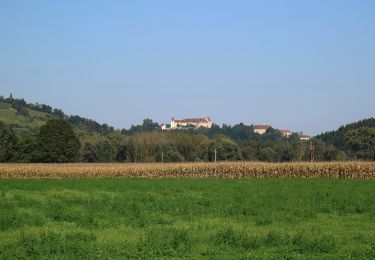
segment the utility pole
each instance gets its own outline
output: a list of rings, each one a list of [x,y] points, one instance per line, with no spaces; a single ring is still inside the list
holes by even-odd
[[[310,140],[309,150],[310,152],[310,162],[314,162],[315,158],[314,150],[315,150],[312,140]]]
[[[217,150],[215,147],[214,154],[214,161],[216,164],[217,160]]]
[[[162,163],[164,163],[164,152],[162,151],[161,155]]]

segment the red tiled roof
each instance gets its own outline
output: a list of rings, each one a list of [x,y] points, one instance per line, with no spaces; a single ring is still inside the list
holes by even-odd
[[[282,133],[286,133],[284,134],[289,133],[293,133],[289,130],[278,130]]]
[[[171,119],[176,123],[208,123],[212,120],[208,117],[206,118],[195,118],[187,119],[177,120],[173,118]]]
[[[258,130],[263,129],[267,129],[271,127],[272,126],[266,125],[254,125],[253,128]]]

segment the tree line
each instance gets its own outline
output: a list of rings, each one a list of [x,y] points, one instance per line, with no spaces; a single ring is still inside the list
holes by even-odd
[[[84,132],[76,130],[64,119],[51,119],[35,134],[16,136],[10,127],[0,121],[0,162],[38,162],[50,163],[83,162],[91,163],[99,162],[211,162],[215,160],[222,161],[238,161],[242,160],[251,161],[281,162],[300,161],[308,161],[310,157],[309,142],[301,141],[297,138],[285,138],[276,130],[270,129],[262,136],[252,133],[256,138],[245,137],[244,129],[248,130],[248,126],[223,127],[211,134],[209,129],[199,129],[195,131],[163,131],[157,130],[139,131],[126,135],[120,131],[115,131],[104,135],[94,132]],[[344,160],[351,159],[345,152],[338,149],[332,144],[328,144],[317,138],[314,142],[315,148],[315,157],[317,161]],[[352,133],[351,145],[361,132],[356,134]],[[145,120],[144,124],[148,125],[151,121]],[[227,129],[236,129],[231,132]],[[230,135],[222,133],[227,131]],[[140,125],[140,129],[144,126]]]
[[[227,125],[214,125],[210,128],[161,131],[160,125],[150,119],[145,119],[142,124],[133,126],[128,129],[116,130],[106,124],[100,124],[95,121],[77,116],[66,116],[63,111],[44,105],[28,103],[22,99],[4,98],[0,96],[0,101],[6,102],[20,116],[29,116],[29,109],[40,111],[53,115],[55,119],[50,120],[36,132],[16,137],[11,127],[0,121],[0,162],[167,162],[182,162],[186,161],[205,162],[210,162],[216,159],[220,161],[233,161],[240,160],[273,162],[306,161],[310,160],[310,143],[299,139],[299,135],[295,133],[288,138],[284,137],[278,129],[269,128],[263,136],[255,133],[252,125],[246,125],[242,123],[233,126]],[[316,161],[351,160],[375,160],[375,119],[371,118],[341,127],[337,130],[321,134],[312,140]]]

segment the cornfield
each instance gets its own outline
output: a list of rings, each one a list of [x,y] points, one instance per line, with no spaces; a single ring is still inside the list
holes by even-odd
[[[295,163],[269,163],[247,162],[221,162],[219,163],[175,163],[163,164],[159,163],[141,164],[0,164],[0,178],[104,178],[328,178],[371,179],[375,178],[375,162],[349,162]]]

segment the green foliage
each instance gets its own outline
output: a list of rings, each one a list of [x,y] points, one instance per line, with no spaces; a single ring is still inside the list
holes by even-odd
[[[243,158],[248,161],[256,161],[258,160],[257,155],[256,143],[254,142],[247,142],[245,143],[241,143],[241,147],[243,155]]]
[[[121,143],[117,143],[116,145],[117,147],[115,159],[118,162],[126,162],[128,159],[128,152],[126,144]]]
[[[15,155],[15,154],[17,139],[15,135],[11,129],[2,122],[0,120],[0,162],[6,162],[12,160]]]
[[[80,129],[82,129],[89,132],[93,132],[100,133],[100,134],[107,135],[114,132],[114,128],[105,124],[100,124],[94,120],[83,118],[79,116],[71,116],[69,117],[65,116],[63,112],[56,112],[60,110],[56,110],[55,114],[59,116],[61,118],[66,118],[66,121],[75,128]]]
[[[136,259],[141,258],[152,259],[156,258],[265,259],[291,258],[314,259],[343,259],[347,258],[372,259],[375,255],[375,221],[375,200],[373,193],[375,181],[336,180],[276,179],[230,180],[122,179],[30,180],[2,179],[0,183],[0,259],[24,258],[39,259],[91,259],[96,258],[111,259],[115,258]]]
[[[167,136],[167,139],[171,139],[170,143],[175,146],[178,152],[188,161],[202,161],[206,160],[208,149],[208,142],[209,140],[207,136],[199,134],[195,135],[190,135],[186,133],[172,133]]]
[[[108,140],[104,140],[106,141],[101,142],[96,145],[97,157],[96,163],[97,162],[101,162],[103,163],[108,162],[112,162],[115,160],[116,152],[114,147]]]
[[[280,153],[280,161],[285,162],[289,162],[294,160],[295,158],[294,152],[292,147],[288,145],[284,147],[283,148]]]
[[[79,140],[74,133],[71,126],[66,122],[62,120],[51,120],[45,125],[40,128],[40,132],[37,136],[37,140],[40,150],[43,155],[42,161],[47,162],[63,163],[76,161],[78,159],[79,151],[81,145]]]
[[[269,127],[264,135],[262,135],[264,141],[280,141],[284,139],[280,131],[271,127]]]
[[[43,125],[50,119],[64,119],[76,129],[81,129],[90,132],[96,132],[105,135],[107,135],[114,132],[114,128],[109,126],[106,124],[100,124],[93,120],[84,118],[77,116],[67,116],[61,109],[53,108],[51,106],[35,103],[37,104],[28,103],[23,99],[18,99],[10,98],[4,99],[4,98],[0,100],[0,118],[10,125],[16,130],[17,134],[23,135],[33,133],[35,133],[39,127]]]
[[[296,249],[299,253],[313,252],[318,253],[328,253],[335,252],[335,251],[337,247],[335,239],[331,234],[331,236],[327,235],[321,235],[310,237],[303,233],[297,233],[293,238],[292,242]]]
[[[125,135],[130,135],[143,132],[147,132],[156,131],[161,129],[158,123],[152,121],[154,120],[150,119],[144,119],[142,125],[138,125],[136,126],[132,125],[129,130],[123,129],[121,132]]]
[[[44,155],[40,148],[40,146],[35,136],[30,136],[26,135],[28,136],[23,136],[19,138],[19,141],[17,145],[17,161],[20,162],[28,163],[37,162],[43,161],[43,155]]]
[[[346,143],[357,158],[367,160],[375,160],[375,128],[363,127],[360,128],[351,130],[344,134],[344,139]]]
[[[23,102],[20,102],[16,100],[15,100],[11,103],[10,108],[14,110],[15,110],[17,115],[28,117],[30,117],[30,115],[29,111],[26,107]]]
[[[167,144],[166,144],[162,147],[162,151],[159,151],[158,155],[157,153],[157,161],[161,162],[162,160],[162,155],[163,157],[163,161],[166,162],[183,162],[185,159],[179,152],[175,146],[173,144],[169,143]],[[163,155],[161,154],[163,151]]]
[[[375,118],[368,118],[370,119],[363,120],[343,126],[342,126],[336,131],[327,132],[316,137],[320,140],[328,144],[332,144],[337,149],[345,152],[349,156],[355,159],[374,160],[374,156],[372,147],[374,147],[374,140]]]
[[[273,162],[278,160],[278,156],[274,149],[270,147],[268,147],[261,149],[259,152],[259,159],[262,161]]]
[[[15,110],[11,110],[11,102],[8,103],[4,101],[0,101],[0,120],[9,125],[17,136],[31,135],[37,133],[38,129],[43,125],[50,119],[54,117],[52,115],[25,107],[24,105],[21,105],[22,108],[27,110],[26,114],[22,112],[20,113]]]
[[[238,144],[233,141],[229,138],[225,136],[221,135],[217,135],[209,142],[208,149],[209,153],[208,156],[208,160],[210,161],[214,161],[215,159],[215,150],[216,152],[216,156],[218,161],[232,161],[241,160],[242,158],[242,152]]]
[[[96,146],[90,143],[86,143],[83,145],[82,154],[82,161],[84,162],[91,163],[99,161],[99,158]]]

